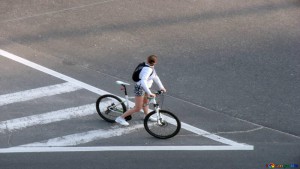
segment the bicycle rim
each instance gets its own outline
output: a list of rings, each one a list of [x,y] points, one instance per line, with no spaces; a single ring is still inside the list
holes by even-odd
[[[167,139],[175,136],[180,131],[181,125],[181,124],[178,118],[172,113],[164,110],[160,110],[161,118],[162,119],[158,120],[157,119],[155,111],[152,112],[147,115],[144,120],[144,126],[147,132],[151,135],[157,138],[162,139]],[[153,122],[153,119],[157,121]]]
[[[124,104],[118,97],[111,95],[104,95],[100,97],[99,98],[96,103],[96,108],[99,115],[105,120],[113,123],[117,117],[123,114],[126,110],[126,108]]]

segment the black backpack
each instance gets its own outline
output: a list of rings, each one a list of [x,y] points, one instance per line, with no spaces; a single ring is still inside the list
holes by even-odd
[[[139,78],[139,75],[141,71],[144,67],[150,67],[144,62],[142,63],[140,63],[135,69],[132,75],[132,80],[135,82],[137,82],[142,79]],[[153,73],[153,70],[151,74],[150,77]]]

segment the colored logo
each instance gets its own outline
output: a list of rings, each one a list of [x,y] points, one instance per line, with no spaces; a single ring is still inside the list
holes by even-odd
[[[270,164],[266,164],[266,168],[298,168],[299,167],[298,164],[282,164],[268,163]]]
[[[268,166],[266,167],[271,168],[275,168],[275,164],[273,163],[271,163],[266,165]]]

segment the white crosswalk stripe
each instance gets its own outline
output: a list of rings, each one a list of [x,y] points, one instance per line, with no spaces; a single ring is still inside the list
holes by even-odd
[[[69,82],[67,82],[65,83],[59,84],[43,87],[35,89],[28,90],[14,93],[2,95],[0,97],[0,106],[1,106],[14,103],[19,102],[27,101],[43,97],[56,95],[65,93],[72,92],[77,90],[82,89],[82,88]]]
[[[89,104],[87,105],[60,110],[41,114],[39,114],[25,117],[4,121],[0,122],[0,133],[9,132],[13,131],[14,130],[19,130],[30,126],[46,124],[60,121],[81,117],[93,114],[95,113],[95,104]]]
[[[102,130],[103,129],[88,131],[89,132],[78,133],[61,137],[55,138],[45,141],[33,143],[28,144],[19,146],[20,147],[54,147],[69,146],[73,146],[82,144],[98,140],[112,137],[117,136],[121,136],[121,135],[130,133],[142,128],[143,128],[143,124],[139,123],[141,124],[132,125],[129,127],[124,128],[120,127],[118,127],[114,129]]]

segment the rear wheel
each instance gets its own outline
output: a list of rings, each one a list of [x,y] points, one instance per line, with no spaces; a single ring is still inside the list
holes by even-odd
[[[99,115],[105,120],[109,122],[114,123],[116,118],[119,116],[121,116],[125,111],[126,113],[126,107],[122,100],[116,96],[107,94],[109,95],[103,95],[98,98],[96,102],[96,109]],[[128,116],[127,118],[126,116],[126,120],[130,120],[132,116]]]
[[[159,110],[160,117],[157,120],[157,113],[154,111],[153,111],[146,116],[144,120],[144,126],[147,132],[151,135],[157,138],[162,139],[167,139],[175,136],[180,131],[181,127],[181,123],[177,117],[172,113],[164,110]]]

